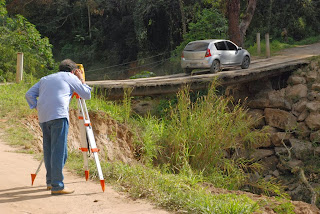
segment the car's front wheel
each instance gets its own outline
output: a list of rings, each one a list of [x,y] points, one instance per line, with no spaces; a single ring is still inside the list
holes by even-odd
[[[241,67],[243,69],[247,69],[249,67],[250,63],[250,57],[249,56],[245,56],[242,62]]]
[[[215,73],[219,72],[221,68],[220,67],[220,62],[218,60],[214,60],[212,63],[210,70],[211,73]]]

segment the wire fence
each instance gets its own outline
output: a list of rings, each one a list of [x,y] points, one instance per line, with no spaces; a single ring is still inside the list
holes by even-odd
[[[132,61],[124,63],[113,65],[107,66],[103,66],[86,70],[86,76],[88,80],[96,80],[119,79],[127,79],[143,71],[151,72],[158,76],[170,74],[177,73],[181,72],[180,66],[180,62],[177,61],[177,57],[173,56],[167,57],[165,56],[169,55],[167,51],[166,53],[161,53],[153,56],[147,57]]]

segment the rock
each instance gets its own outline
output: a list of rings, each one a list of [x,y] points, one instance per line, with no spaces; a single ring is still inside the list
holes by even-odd
[[[286,89],[286,96],[290,98],[295,102],[299,101],[302,97],[303,98],[307,97],[308,91],[308,89],[306,85],[302,84],[297,84],[299,85],[289,86]]]
[[[264,149],[259,149],[255,150],[251,155],[250,153],[250,158],[251,158],[257,161],[270,156],[274,154],[274,150]]]
[[[309,71],[311,72],[307,72],[306,77],[306,79],[308,83],[312,83],[316,81],[318,76],[316,71]]]
[[[259,109],[251,109],[248,111],[248,115],[252,117],[255,122],[254,124],[254,128],[261,128],[265,125],[264,112],[263,110]]]
[[[283,155],[287,156],[288,154],[288,150],[284,147],[275,147],[274,150],[275,150],[275,154],[278,155]]]
[[[264,158],[259,161],[259,162],[263,167],[264,171],[267,171],[264,173],[269,173],[269,171],[273,171],[277,169],[276,166],[278,165],[279,161],[279,159],[274,155],[270,155],[272,156],[266,157]]]
[[[271,135],[271,141],[274,146],[283,146],[282,141],[285,143],[286,141],[287,143],[289,139],[293,137],[291,133],[281,132],[277,132],[272,134]]]
[[[316,91],[320,91],[320,83],[315,83],[314,85],[313,83],[311,89]]]
[[[260,98],[258,99],[250,100],[248,103],[248,107],[252,109],[263,109],[269,106],[269,100],[265,98]]]
[[[299,84],[304,84],[306,83],[306,79],[304,77],[296,76],[290,76],[288,80],[288,84],[296,85]]]
[[[320,128],[320,114],[316,112],[311,112],[307,118],[305,120],[306,125],[312,130],[319,130]]]
[[[297,158],[302,160],[309,156],[309,155],[313,153],[313,148],[311,142],[307,141],[304,141],[296,139],[289,139],[289,141],[291,144],[291,150],[293,155]]]
[[[296,167],[300,167],[303,166],[303,162],[301,160],[295,159],[293,159],[289,161],[288,160],[287,164],[291,169],[292,167],[292,169]]]
[[[135,101],[137,102],[132,102],[132,110],[136,113],[140,115],[145,115],[151,112],[155,105],[154,104],[152,101]]]
[[[319,97],[319,93],[314,91],[310,91],[307,96],[307,99],[310,101],[314,101],[320,98],[317,97]]]
[[[285,89],[283,89],[281,90],[264,91],[262,92],[257,94],[255,99],[250,101],[248,104],[249,107],[253,109],[276,108],[277,108],[285,110],[291,110],[292,106],[289,100],[287,99],[286,98],[285,93]]]
[[[309,138],[310,132],[311,132],[307,126],[304,122],[299,122],[297,126],[297,130],[296,128],[295,132],[298,136],[300,138]]]
[[[306,108],[299,116],[298,114],[297,121],[300,122],[301,122],[305,120],[309,115],[309,112]]]
[[[287,110],[291,110],[291,104],[285,97],[285,89],[281,89],[283,90],[274,90],[269,92],[268,95],[269,104],[268,107],[273,108],[277,108]]]
[[[314,112],[315,112],[320,110],[320,102],[318,101],[311,101],[313,102],[308,102],[306,105],[306,107],[309,111]]]
[[[276,170],[272,172],[272,175],[276,177],[279,177],[280,173],[278,170]]]
[[[295,112],[301,113],[302,112],[306,109],[307,100],[305,99],[303,99],[301,100],[296,103],[292,105],[292,111]]]
[[[286,111],[280,110],[281,109],[276,109],[266,108],[264,112],[265,112],[265,115],[266,123],[271,126],[274,127],[284,130],[293,130],[297,125],[297,121],[296,117],[292,114]]]
[[[315,131],[317,132],[312,132],[310,135],[310,141],[314,143],[320,143],[320,131]]]
[[[316,147],[314,151],[315,155],[320,155],[320,147]]]

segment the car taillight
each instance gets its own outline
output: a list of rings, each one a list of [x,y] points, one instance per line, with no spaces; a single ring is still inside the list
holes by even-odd
[[[205,55],[205,57],[209,57],[212,56],[209,48],[207,48]]]
[[[184,58],[184,54],[182,50],[181,57],[182,58]]]

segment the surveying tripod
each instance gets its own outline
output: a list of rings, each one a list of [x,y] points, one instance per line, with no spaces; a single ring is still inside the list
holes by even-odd
[[[94,157],[98,172],[103,193],[105,189],[105,183],[100,163],[98,155],[99,150],[97,147],[94,136],[93,131],[88,112],[86,105],[85,100],[80,97],[77,93],[75,93],[71,96],[76,98],[78,102],[78,115],[79,123],[78,123],[80,131],[81,146],[80,150],[82,151],[84,160],[85,177],[86,181],[88,180],[89,176],[89,172],[88,157],[89,151],[91,151]],[[35,173],[31,174],[32,186],[36,177],[36,176],[40,170],[42,164],[44,160],[45,159],[42,159]],[[82,64],[77,64],[79,68],[83,71],[83,76],[85,79],[84,73],[84,69]]]

